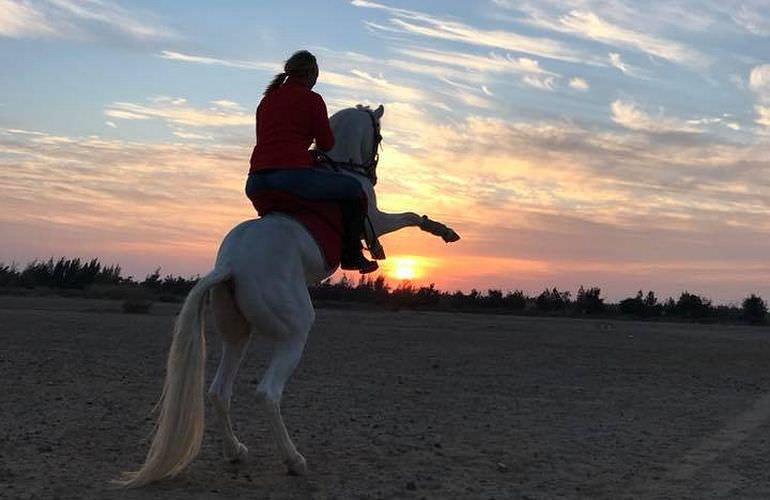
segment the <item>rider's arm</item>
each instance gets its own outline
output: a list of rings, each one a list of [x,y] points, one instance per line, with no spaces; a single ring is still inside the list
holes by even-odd
[[[326,105],[320,95],[316,95],[317,98],[312,111],[312,132],[315,139],[317,149],[324,151],[328,151],[332,149],[335,141],[334,136],[331,130],[328,117]]]

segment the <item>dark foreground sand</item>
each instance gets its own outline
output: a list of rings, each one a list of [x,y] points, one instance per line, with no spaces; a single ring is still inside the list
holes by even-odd
[[[0,498],[151,498],[155,499],[280,498],[770,498],[770,329],[400,312],[320,311],[302,362],[284,397],[284,417],[311,470],[305,478],[286,477],[253,396],[256,381],[264,367],[266,344],[253,342],[236,388],[233,410],[236,431],[251,451],[249,463],[233,466],[220,461],[219,436],[208,427],[201,455],[183,476],[139,491],[113,491],[107,481],[141,462],[152,422],[148,414],[160,390],[175,305],[159,305],[151,315],[120,315],[117,302],[1,297],[0,302]],[[218,338],[209,333],[209,381],[219,356]]]

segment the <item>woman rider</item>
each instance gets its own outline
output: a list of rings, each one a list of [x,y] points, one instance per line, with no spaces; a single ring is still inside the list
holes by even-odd
[[[362,273],[372,272],[378,268],[377,263],[366,259],[362,253],[361,239],[366,211],[366,196],[358,181],[347,175],[313,168],[313,158],[308,150],[314,139],[318,150],[330,151],[334,144],[334,137],[330,127],[325,103],[321,96],[311,90],[317,81],[319,71],[316,59],[310,52],[303,50],[295,53],[286,61],[283,73],[276,75],[265,91],[256,113],[256,143],[250,161],[250,169],[245,192],[251,200],[257,199],[262,192],[279,190],[307,200],[340,202],[344,231],[342,244],[341,267],[348,270],[358,270]]]

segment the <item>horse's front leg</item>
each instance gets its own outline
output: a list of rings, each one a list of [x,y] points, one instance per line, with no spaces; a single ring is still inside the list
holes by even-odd
[[[447,226],[439,222],[432,220],[426,216],[421,216],[413,212],[409,212],[394,214],[385,213],[378,210],[373,210],[370,208],[369,216],[371,223],[371,227],[367,226],[365,229],[368,241],[373,241],[372,234],[372,228],[374,231],[374,235],[378,237],[398,230],[407,227],[418,227],[422,230],[434,235],[439,236],[447,243],[457,241],[461,238],[456,232]],[[378,242],[371,250],[373,257],[380,259],[384,257],[384,252]]]
[[[431,219],[426,215],[422,215],[419,226],[421,230],[440,237],[447,243],[459,241],[460,237],[454,230],[440,222]]]

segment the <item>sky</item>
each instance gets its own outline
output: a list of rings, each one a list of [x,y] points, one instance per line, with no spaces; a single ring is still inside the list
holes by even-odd
[[[254,110],[266,85],[292,51],[305,48],[317,55],[321,71],[317,88],[331,112],[360,103],[385,106],[377,190],[380,209],[424,213],[453,227],[464,239],[451,245],[413,228],[383,237],[388,275],[396,279],[395,266],[412,265],[416,284],[434,283],[443,290],[521,289],[534,294],[546,287],[574,290],[580,285],[599,286],[610,300],[626,297],[641,289],[676,296],[686,289],[722,303],[738,302],[752,292],[770,298],[770,15],[766,0],[633,0],[337,1],[234,1],[0,0],[0,263],[55,256],[98,257],[141,279],[160,265],[164,273],[191,275],[209,271],[220,240],[234,224],[256,215],[242,191],[254,138]]]

